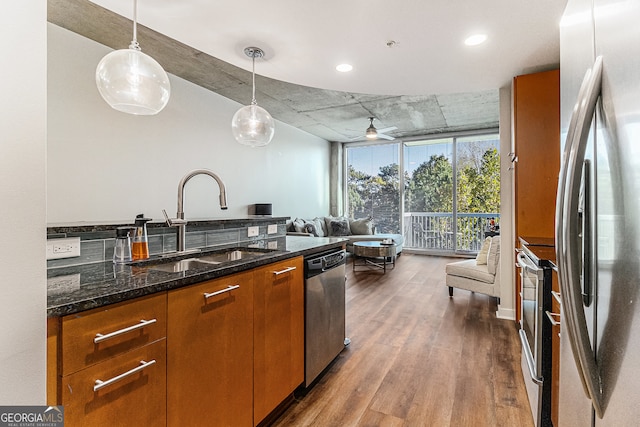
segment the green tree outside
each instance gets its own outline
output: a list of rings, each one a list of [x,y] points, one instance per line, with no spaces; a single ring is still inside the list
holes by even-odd
[[[370,216],[375,219],[378,232],[400,233],[399,165],[394,163],[380,167],[377,175],[372,176],[348,166],[348,215],[355,218]],[[482,144],[466,144],[466,149],[458,159],[456,208],[459,213],[498,213],[500,209],[500,155],[495,147],[482,150]],[[411,174],[404,172],[405,188],[404,210],[408,212],[441,213],[451,213],[453,209],[453,166],[445,155],[431,155],[428,160],[419,165]],[[459,216],[457,227],[459,235],[471,236],[484,226],[485,218],[471,217]],[[452,228],[446,216],[435,227],[439,229]]]

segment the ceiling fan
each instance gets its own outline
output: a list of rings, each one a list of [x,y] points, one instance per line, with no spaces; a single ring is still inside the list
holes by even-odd
[[[398,128],[393,126],[381,129],[378,129],[373,125],[374,117],[369,117],[370,123],[369,127],[366,129],[364,137],[360,136],[352,139],[353,140],[362,139],[373,140],[377,139],[394,140],[395,137],[385,134]]]

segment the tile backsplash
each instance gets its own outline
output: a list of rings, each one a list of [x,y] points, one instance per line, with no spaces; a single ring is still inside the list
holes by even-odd
[[[274,238],[281,238],[286,235],[286,221],[289,217],[249,217],[241,219],[197,221],[188,222],[186,236],[186,249],[204,248],[220,246],[221,247]],[[115,242],[115,231],[117,227],[131,224],[97,224],[93,225],[75,225],[51,226],[47,228],[47,239],[70,237],[81,237],[81,256],[72,258],[51,260],[47,260],[47,268],[52,268],[101,262],[112,259]],[[162,223],[149,223],[147,227],[150,256],[175,251],[177,244],[176,228],[167,227]],[[248,237],[248,230],[249,226],[259,226],[258,236]],[[277,225],[277,233],[268,234],[268,225]]]

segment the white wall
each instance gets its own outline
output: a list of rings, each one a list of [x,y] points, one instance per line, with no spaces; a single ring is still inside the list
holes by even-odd
[[[512,150],[511,109],[512,102],[511,97],[511,85],[500,88],[499,92],[500,114],[501,189],[501,244],[500,265],[501,295],[497,315],[501,318],[515,320],[514,266],[515,260],[514,252],[513,193],[513,174],[510,154]]]
[[[46,0],[4,2],[0,22],[3,35],[0,39],[0,50],[4,59],[0,82],[0,202],[0,217],[2,221],[2,243],[0,247],[0,405],[45,405],[46,337],[45,213],[46,183],[45,179],[46,151]]]
[[[211,169],[226,183],[229,211],[221,211],[218,202],[218,188],[214,181],[205,176],[195,177],[187,186],[185,194],[185,215],[187,219],[206,218],[234,218],[247,216],[249,204],[273,202],[273,215],[310,217],[329,214],[329,167],[330,147],[328,142],[280,122],[276,122],[275,138],[268,146],[260,148],[245,147],[235,142],[231,132],[231,117],[242,105],[170,74],[172,92],[168,105],[157,116],[132,116],[111,109],[101,98],[96,88],[94,75],[97,62],[112,49],[48,23],[49,60],[48,69],[48,124],[47,223],[131,221],[138,212],[158,220],[162,218],[162,208],[175,217],[178,181],[189,171],[199,168]]]

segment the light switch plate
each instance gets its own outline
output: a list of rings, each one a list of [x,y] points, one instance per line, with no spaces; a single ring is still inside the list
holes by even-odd
[[[248,227],[248,237],[253,237],[258,236],[259,232],[259,227],[257,226],[251,226],[253,227]]]
[[[267,233],[270,234],[274,234],[278,232],[278,228],[277,224],[270,224],[269,226],[268,224],[268,229]]]
[[[46,245],[46,260],[77,257],[81,255],[80,244],[80,237],[73,237],[71,238],[48,239]]]

